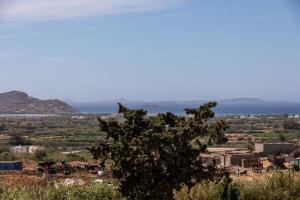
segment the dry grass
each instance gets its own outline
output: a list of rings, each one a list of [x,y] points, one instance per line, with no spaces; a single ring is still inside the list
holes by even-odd
[[[15,173],[10,173],[0,174],[0,181],[2,185],[9,186],[45,186],[47,185],[47,181],[43,177],[28,175],[21,173],[17,173],[13,172]]]

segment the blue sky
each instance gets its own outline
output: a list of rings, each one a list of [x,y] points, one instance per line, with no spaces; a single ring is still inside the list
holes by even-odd
[[[0,91],[20,90],[40,98],[56,98],[86,101],[125,98],[131,100],[180,100],[203,99],[219,99],[245,97],[254,97],[270,100],[300,101],[300,14],[300,6],[293,0],[185,0],[64,0],[57,1],[23,0],[0,0]]]

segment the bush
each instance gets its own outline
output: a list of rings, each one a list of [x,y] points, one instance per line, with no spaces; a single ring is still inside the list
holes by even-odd
[[[17,145],[15,146],[22,145],[32,145],[32,142],[28,139],[24,137],[19,134],[14,134],[13,136],[12,134],[10,141],[11,139],[10,144],[13,145]]]
[[[59,200],[101,200],[121,200],[123,199],[119,192],[110,184],[97,184],[90,186],[61,186],[57,189],[52,185],[47,186],[46,188],[32,187],[0,187],[0,200]]]
[[[7,147],[0,147],[0,153],[9,152],[11,150]]]
[[[205,182],[198,184],[189,190],[189,188],[188,187],[184,185],[180,191],[174,192],[174,199],[177,200],[216,200],[219,198],[220,188],[218,187],[217,186],[215,182],[206,182],[205,180]]]
[[[4,153],[0,153],[0,160],[3,161],[14,161],[16,158],[14,154],[10,152],[2,152]]]
[[[67,155],[67,160],[70,161],[86,161],[86,159],[82,156],[78,154],[74,153],[71,153]]]
[[[285,135],[281,134],[280,134],[278,136],[279,141],[283,142],[288,140],[286,138]]]
[[[293,200],[300,199],[300,180],[293,173],[281,172],[276,172],[270,177],[266,177],[264,181],[251,181],[253,182],[245,181],[238,181],[230,183],[224,179],[218,183],[216,182],[204,182],[199,184],[195,186],[189,190],[186,186],[183,186],[181,190],[174,192],[174,200],[216,200],[220,199],[225,200],[233,199],[246,200]],[[225,191],[224,188],[228,188]]]
[[[43,150],[37,150],[35,153],[35,159],[38,161],[43,161],[47,156],[46,152]]]
[[[286,121],[284,121],[283,124],[283,128],[287,130],[295,130],[299,129],[299,124],[297,122],[290,120]]]

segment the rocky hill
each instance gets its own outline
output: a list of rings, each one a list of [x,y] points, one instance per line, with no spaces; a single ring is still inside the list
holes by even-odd
[[[74,114],[79,113],[79,111],[73,108],[64,102],[59,100],[42,100],[35,98],[31,97],[27,94],[23,92],[15,91],[10,91],[12,92],[0,93],[0,114],[58,114],[56,115]]]

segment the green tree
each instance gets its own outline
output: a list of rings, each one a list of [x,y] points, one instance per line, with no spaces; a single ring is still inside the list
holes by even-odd
[[[299,129],[299,124],[296,122],[292,120],[286,120],[288,121],[284,121],[283,124],[283,128],[287,130],[295,130]]]
[[[130,199],[172,199],[174,189],[179,189],[184,184],[191,187],[202,180],[212,178],[215,171],[214,169],[204,170],[199,159],[199,154],[206,149],[208,144],[220,144],[226,142],[225,131],[228,127],[224,120],[212,120],[215,113],[211,110],[218,104],[214,102],[210,102],[195,109],[186,109],[185,111],[188,117],[178,116],[172,113],[159,114],[155,116],[148,116],[146,111],[141,109],[133,110],[127,108],[119,103],[119,113],[123,114],[125,120],[121,124],[114,120],[105,121],[99,118],[101,131],[106,132],[107,136],[107,141],[102,143],[97,147],[90,148],[92,155],[102,163],[106,160],[113,160],[113,176],[120,180],[120,189],[122,193]],[[204,136],[208,138],[207,144],[200,139]]]
[[[37,150],[35,153],[35,158],[39,161],[43,161],[47,156],[46,152],[43,150]]]
[[[0,160],[5,161],[12,161],[16,159],[15,155],[13,153],[9,152],[2,152],[4,153],[0,153]]]
[[[11,136],[10,140],[10,144],[13,145],[30,145],[32,144],[30,140],[26,138],[19,134],[15,134]]]
[[[278,137],[279,141],[283,142],[288,140],[286,138],[285,135],[281,134],[278,134]]]
[[[239,194],[238,195],[238,190],[232,182],[232,179],[230,178],[230,174],[231,173],[227,172],[219,183],[220,190],[219,199],[220,200],[238,200]]]
[[[7,130],[6,129],[6,125],[3,123],[1,123],[0,126],[0,132]]]
[[[249,138],[247,144],[247,149],[251,151],[254,151],[255,149],[255,145],[254,140],[253,142],[251,138]]]

